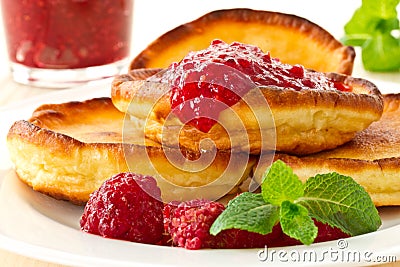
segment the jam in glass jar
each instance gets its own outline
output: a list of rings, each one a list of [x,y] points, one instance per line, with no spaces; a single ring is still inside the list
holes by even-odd
[[[44,87],[67,87],[103,78],[110,77],[118,73],[127,65],[129,56],[132,22],[133,0],[1,0],[7,46],[11,65],[11,70],[15,81],[22,83]]]

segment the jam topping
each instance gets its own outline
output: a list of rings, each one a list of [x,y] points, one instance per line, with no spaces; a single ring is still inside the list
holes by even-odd
[[[230,45],[220,40],[214,40],[207,49],[190,53],[179,62],[170,65],[164,77],[171,83],[171,106],[175,115],[184,123],[191,125],[204,132],[208,132],[216,122],[220,112],[236,103],[250,90],[258,86],[274,86],[288,88],[295,90],[313,89],[320,90],[330,90],[351,91],[351,87],[342,83],[333,81],[321,73],[307,70],[302,66],[285,64],[265,53],[259,48],[251,45],[235,42]]]

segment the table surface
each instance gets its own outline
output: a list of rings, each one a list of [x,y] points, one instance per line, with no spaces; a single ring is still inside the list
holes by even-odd
[[[161,34],[174,27],[180,24],[194,19],[209,11],[222,8],[241,7],[246,7],[258,9],[271,10],[297,14],[307,18],[319,24],[328,30],[335,36],[340,37],[342,33],[342,27],[337,27],[337,24],[343,25],[351,15],[355,8],[359,5],[361,1],[350,1],[346,0],[332,1],[336,5],[346,6],[347,8],[342,9],[343,12],[338,19],[336,14],[331,14],[328,1],[309,0],[297,1],[293,1],[288,4],[283,1],[259,1],[227,0],[219,1],[203,0],[202,5],[195,8],[191,5],[192,1],[179,1],[135,0],[131,56],[132,58],[148,44]],[[8,67],[6,49],[2,24],[2,20],[0,17],[0,62],[3,62],[0,66],[0,108],[4,108],[21,100],[50,93],[61,89],[50,89],[33,87],[15,83],[12,79]],[[0,266],[28,266],[53,267],[62,265],[44,262],[23,256],[0,249]],[[395,81],[400,83],[400,79],[398,74],[389,74],[388,79]],[[356,75],[361,76],[365,74],[361,67],[358,67]],[[304,3],[305,6],[313,6],[314,9],[302,8],[297,2]],[[400,266],[400,264],[393,263],[380,266]],[[326,21],[336,21],[335,25]],[[159,7],[154,11],[154,6]],[[327,16],[333,19],[326,18]]]

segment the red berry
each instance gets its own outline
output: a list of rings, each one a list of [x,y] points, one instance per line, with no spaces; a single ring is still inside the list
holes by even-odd
[[[213,248],[223,248],[227,249],[240,248],[261,248],[267,245],[269,247],[276,247],[296,245],[300,245],[301,242],[286,235],[282,231],[280,224],[274,226],[271,233],[264,235],[237,229],[232,229],[224,230],[215,236],[209,234],[209,229],[217,217],[222,213],[225,208],[221,203],[204,200],[193,200],[179,203],[175,202],[171,202],[164,206],[164,223],[165,231],[170,233],[173,245],[190,249]],[[321,242],[347,237],[340,229],[331,227],[325,224],[315,221],[319,231],[318,235],[315,242]]]
[[[112,177],[104,182],[99,189],[92,193],[88,202],[85,207],[80,223],[82,231],[99,235],[104,237],[125,240],[142,243],[155,244],[161,241],[163,237],[163,204],[160,200],[161,196],[161,191],[157,186],[156,181],[153,177],[140,175],[131,173],[121,173]]]
[[[213,238],[209,232],[210,227],[215,220],[224,209],[222,204],[205,200],[190,200],[192,201],[182,202],[178,204],[175,202],[171,202],[166,205],[164,209],[164,224],[171,236],[173,244],[177,246],[189,249],[197,249],[210,247],[210,243]]]
[[[272,245],[275,239],[281,237],[281,231],[279,225],[275,226],[274,231],[267,235],[263,235],[242,230],[234,229],[225,230],[214,236],[209,233],[209,229],[217,217],[222,213],[225,208],[221,203],[204,200],[193,200],[180,203],[173,202],[166,205],[164,209],[164,222],[165,228],[170,234],[174,245],[188,249],[213,248],[246,248],[263,247],[266,245]]]

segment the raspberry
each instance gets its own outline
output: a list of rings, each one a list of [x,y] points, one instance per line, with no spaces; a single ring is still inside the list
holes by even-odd
[[[85,207],[80,223],[82,231],[103,236],[104,237],[143,243],[154,244],[161,241],[163,237],[163,203],[159,200],[161,197],[161,191],[157,186],[156,181],[153,177],[140,175],[131,173],[121,173],[111,177],[103,183],[99,189],[92,193],[88,202]]]
[[[300,245],[300,241],[292,238],[284,234],[279,224],[274,226],[271,233],[264,235],[237,229],[232,229],[224,230],[215,236],[209,234],[209,229],[217,217],[222,213],[225,208],[221,203],[204,200],[193,200],[185,202],[171,202],[164,206],[164,225],[165,231],[170,233],[173,245],[193,250],[195,249],[208,248],[232,249],[237,248],[261,248],[265,246],[272,247],[279,247],[283,246]],[[349,236],[343,233],[340,229],[331,227],[328,225],[315,221],[319,231],[318,235],[315,242],[320,242],[332,240]]]
[[[213,237],[210,235],[209,230],[212,224],[219,215],[224,210],[224,206],[222,204],[205,200],[191,200],[177,204],[177,202],[169,202],[164,208],[164,225],[166,230],[170,233],[173,244],[182,247],[189,249],[197,249],[210,247]]]
[[[164,222],[165,230],[171,234],[172,241],[174,245],[188,249],[213,248],[245,248],[264,247],[264,245],[270,245],[276,238],[280,237],[280,229],[279,225],[275,226],[274,231],[267,235],[263,235],[242,230],[236,229],[225,230],[215,236],[211,235],[209,232],[210,227],[217,217],[222,213],[225,208],[221,203],[204,200],[193,200],[177,204],[176,202],[168,203],[164,208]]]

